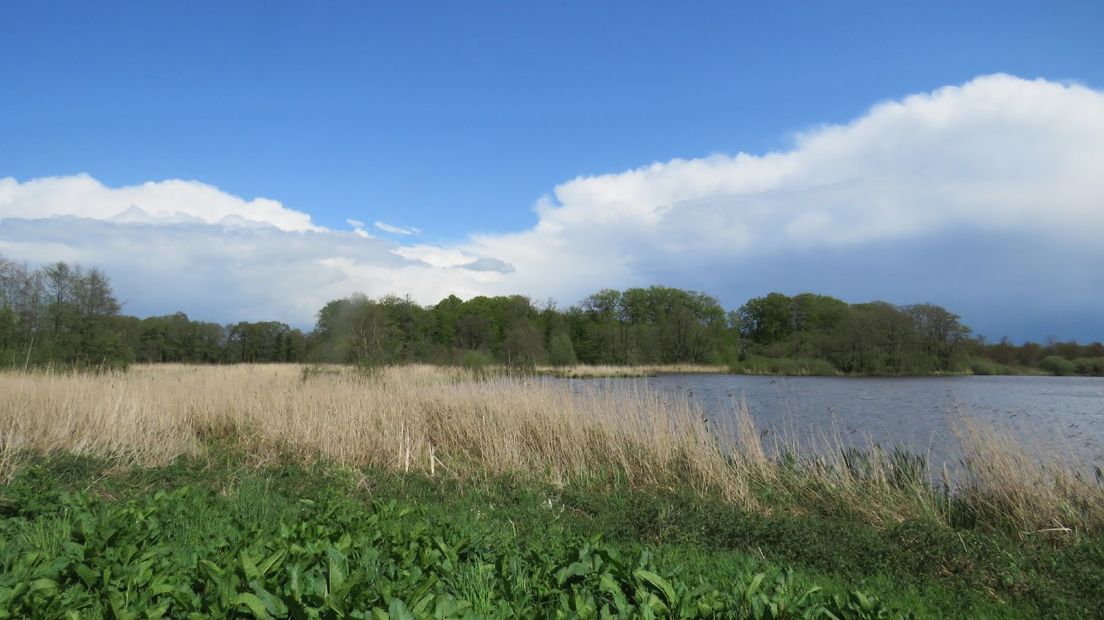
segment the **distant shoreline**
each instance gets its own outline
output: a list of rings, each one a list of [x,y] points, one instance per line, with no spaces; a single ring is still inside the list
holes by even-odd
[[[772,368],[700,364],[646,365],[577,365],[560,367],[552,366],[538,366],[535,370],[536,375],[575,379],[641,378],[663,375],[683,375],[722,374],[752,376],[791,377],[879,378],[924,378],[990,376],[1076,376],[1093,378],[1093,375],[1058,375],[1031,368],[1012,368],[1005,372],[976,372],[972,370],[952,371],[935,371],[923,373],[846,373],[833,369],[829,371],[825,366],[812,367],[802,365],[800,360],[777,357],[778,367]],[[822,360],[815,360],[823,364],[828,364]]]

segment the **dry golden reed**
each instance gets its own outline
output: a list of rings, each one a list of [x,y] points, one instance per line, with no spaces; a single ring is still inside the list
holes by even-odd
[[[1060,462],[1039,463],[1013,442],[976,425],[964,425],[960,437],[965,458],[955,487],[941,489],[922,476],[893,455],[870,445],[857,464],[841,444],[831,443],[780,459],[780,446],[767,450],[745,404],[735,406],[730,428],[717,428],[689,398],[665,395],[637,383],[610,390],[605,382],[567,382],[492,374],[480,381],[462,369],[421,366],[392,367],[366,374],[350,368],[283,365],[241,365],[225,367],[160,365],[132,367],[128,372],[99,374],[0,372],[0,484],[7,480],[28,455],[64,452],[104,458],[135,466],[159,466],[182,456],[203,456],[214,443],[243,451],[254,464],[289,458],[305,462],[323,460],[350,467],[372,466],[402,472],[463,477],[514,474],[557,484],[569,481],[618,480],[631,486],[688,487],[699,493],[716,493],[749,509],[845,513],[879,525],[914,518],[951,520],[964,509],[982,521],[1030,533],[1104,529],[1104,497],[1099,482],[1085,479]]]
[[[1104,513],[1104,494],[1098,469],[1095,478],[1071,467],[1056,451],[1039,456],[1030,455],[1008,434],[963,417],[954,428],[964,450],[964,468],[959,490],[960,497],[984,518],[1000,517],[1019,525],[1023,534],[1065,534],[1085,526],[1086,515],[1099,520]]]
[[[615,394],[600,390],[573,391],[568,385],[541,380],[499,377],[477,382],[463,371],[424,366],[389,368],[367,377],[351,369],[268,365],[205,367],[163,365],[104,375],[0,373],[0,427],[4,454],[65,452],[114,459],[140,466],[162,465],[179,456],[199,454],[208,440],[237,442],[254,458],[289,456],[304,460],[323,458],[349,467],[369,465],[403,471],[500,474],[510,472],[538,475],[558,482],[570,476],[620,475],[627,483],[668,485],[677,482],[721,488],[732,498],[745,494],[735,479],[725,474],[726,462],[699,412],[688,402],[661,402],[659,395],[646,390]]]

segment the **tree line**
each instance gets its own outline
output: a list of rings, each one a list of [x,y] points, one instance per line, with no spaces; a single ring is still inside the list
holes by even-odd
[[[307,335],[280,322],[243,322],[227,325],[192,320],[182,313],[165,316],[142,318],[124,315],[105,274],[94,268],[86,270],[77,265],[58,262],[35,269],[0,257],[0,367],[69,367],[108,368],[123,367],[133,362],[148,363],[172,362],[191,363],[284,362],[306,361],[307,357]]]
[[[181,313],[143,318],[123,315],[105,273],[59,262],[36,269],[0,257],[0,366],[120,367],[132,363],[332,362],[372,366],[417,362],[472,365],[499,364],[528,368],[545,364],[726,364],[738,370],[763,361],[814,360],[826,371],[847,374],[924,374],[950,372],[1007,373],[1036,369],[1054,374],[1104,375],[1104,344],[988,342],[975,336],[954,313],[934,304],[895,305],[884,302],[851,304],[826,295],[773,293],[751,299],[735,310],[726,311],[716,298],[703,293],[662,286],[599,291],[563,310],[550,300],[538,304],[526,296],[479,296],[464,300],[452,295],[429,307],[395,295],[372,298],[361,295],[330,301],[319,311],[313,330],[306,332],[275,321],[223,324],[193,320]]]

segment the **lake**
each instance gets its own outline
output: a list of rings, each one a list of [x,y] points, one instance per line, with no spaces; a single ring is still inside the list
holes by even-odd
[[[723,434],[730,425],[738,401],[744,398],[767,444],[772,436],[795,440],[802,445],[827,437],[864,447],[872,440],[884,446],[903,445],[915,452],[928,455],[933,465],[958,462],[960,454],[953,430],[954,420],[965,415],[1011,433],[1034,452],[1068,454],[1085,465],[1104,464],[1104,378],[980,376],[893,378],[790,377],[682,374],[633,379],[573,379],[575,385],[603,385],[611,389],[648,387],[674,398],[688,397],[702,407],[706,416]]]

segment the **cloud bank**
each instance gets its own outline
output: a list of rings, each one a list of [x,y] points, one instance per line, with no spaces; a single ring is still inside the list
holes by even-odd
[[[109,189],[87,175],[29,180],[0,179],[0,254],[32,261],[71,260],[102,266],[113,276],[130,312],[166,312],[178,309],[222,319],[270,317],[306,326],[325,300],[352,292],[409,294],[426,304],[447,295],[520,293],[572,303],[595,289],[656,283],[707,290],[731,306],[771,290],[824,292],[853,301],[881,298],[900,303],[932,300],[960,312],[970,325],[991,336],[1104,339],[1104,174],[1104,93],[1080,85],[995,75],[877,105],[849,124],[820,126],[795,135],[791,149],[760,155],[743,153],[663,162],[628,171],[569,180],[536,202],[537,225],[513,234],[475,235],[446,246],[403,243],[419,230],[375,222],[376,229],[398,236],[394,241],[374,238],[361,221],[349,220],[352,232],[327,230],[313,224],[309,216],[262,197],[247,201],[198,182],[173,180]]]

